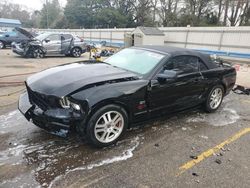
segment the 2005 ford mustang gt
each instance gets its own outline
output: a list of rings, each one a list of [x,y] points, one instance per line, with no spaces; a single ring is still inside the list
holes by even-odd
[[[234,86],[236,79],[236,73],[235,69],[228,65],[218,64],[214,63],[209,56],[192,50],[178,48],[159,46],[143,46],[124,49],[102,62],[93,62],[87,61],[68,64],[51,68],[36,74],[28,78],[26,82],[27,91],[20,96],[19,105],[19,109],[27,119],[32,121],[36,125],[52,133],[65,133],[65,136],[71,130],[75,130],[81,135],[86,137],[89,142],[95,146],[102,147],[115,143],[127,129],[152,118],[194,107],[202,105],[207,112],[213,112],[218,109],[221,104],[223,97],[227,95]]]

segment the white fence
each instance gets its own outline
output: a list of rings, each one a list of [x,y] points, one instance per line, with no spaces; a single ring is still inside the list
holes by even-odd
[[[165,45],[190,48],[203,51],[209,53],[235,57],[246,58],[250,58],[250,27],[162,27],[158,28],[165,33]],[[43,31],[56,32],[63,32],[75,34],[85,39],[85,41],[99,42],[104,41],[109,45],[120,46],[124,46],[124,37],[125,33],[129,33],[133,31],[133,27],[128,29],[39,29],[42,33]]]

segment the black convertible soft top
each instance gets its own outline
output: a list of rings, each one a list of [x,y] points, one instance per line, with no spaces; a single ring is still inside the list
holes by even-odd
[[[144,46],[132,47],[134,48],[138,48],[147,50],[151,51],[158,52],[165,54],[171,57],[173,57],[183,55],[190,55],[199,57],[207,66],[210,69],[216,68],[217,66],[211,59],[210,55],[199,52],[194,50],[183,48],[174,47],[166,46],[148,45],[142,45]]]

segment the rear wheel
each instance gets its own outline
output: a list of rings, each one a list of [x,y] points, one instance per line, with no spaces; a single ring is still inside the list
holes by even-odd
[[[4,49],[5,47],[5,45],[3,41],[0,41],[0,49]]]
[[[74,47],[71,51],[71,55],[74,57],[80,57],[82,53],[82,50],[80,48],[76,47]]]
[[[128,123],[128,118],[127,114],[125,110],[119,106],[115,105],[108,105],[101,108],[94,113],[90,119],[87,125],[86,134],[88,142],[97,147],[103,147],[114,144],[121,136],[125,131],[127,129]]]
[[[222,102],[224,95],[224,89],[222,85],[218,85],[214,87],[213,87],[210,92],[207,98],[205,106],[205,110],[208,112],[213,112],[217,110],[220,106]]]

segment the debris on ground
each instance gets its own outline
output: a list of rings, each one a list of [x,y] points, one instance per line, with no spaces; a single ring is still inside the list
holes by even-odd
[[[195,172],[193,172],[192,175],[195,176],[200,176]]]
[[[250,88],[246,88],[242,86],[238,85],[236,87],[232,89],[233,92],[237,94],[250,95]]]
[[[199,180],[195,180],[195,182],[200,183],[200,181]]]
[[[199,136],[199,137],[204,139],[208,139],[208,137],[203,135]]]
[[[153,146],[158,147],[159,147],[159,144],[157,143]]]
[[[220,153],[215,154],[218,156],[223,156],[223,153],[220,152]]]
[[[191,155],[190,158],[194,159],[198,159],[198,157],[193,155]]]
[[[185,131],[188,129],[186,127],[182,127],[182,130]]]
[[[226,151],[226,150],[223,146],[221,149],[222,151]]]
[[[101,56],[106,57],[113,55],[115,53],[113,49],[103,49],[100,54]]]
[[[220,159],[216,159],[215,161],[217,164],[221,164],[222,162]]]
[[[153,131],[156,131],[157,129],[157,127],[152,127]]]

